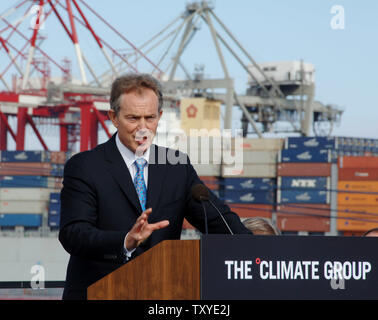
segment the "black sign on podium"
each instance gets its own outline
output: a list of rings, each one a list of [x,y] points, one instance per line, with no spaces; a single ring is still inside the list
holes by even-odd
[[[378,238],[368,237],[294,236],[208,235],[203,235],[201,239],[201,299],[208,300],[240,300],[273,299],[378,299]]]

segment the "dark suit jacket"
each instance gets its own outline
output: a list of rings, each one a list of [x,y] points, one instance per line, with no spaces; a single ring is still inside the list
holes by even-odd
[[[115,136],[93,149],[75,155],[65,164],[63,188],[61,192],[61,215],[59,239],[66,251],[70,253],[63,299],[85,299],[87,287],[122,265],[124,261],[123,245],[126,234],[132,227],[142,211],[132,179],[124,161],[116,146]],[[148,171],[147,208],[153,208],[149,218],[150,223],[168,219],[170,223],[168,227],[156,231],[142,244],[133,253],[132,259],[165,239],[179,239],[184,217],[195,227],[204,232],[204,215],[202,205],[191,197],[191,186],[202,183],[185,154],[180,153],[181,159],[187,159],[187,164],[166,164],[156,161],[158,155],[161,161],[170,152],[172,157],[172,150],[152,145]],[[251,233],[241,222],[238,216],[230,211],[229,207],[220,202],[212,192],[211,198],[223,214],[234,233]],[[210,233],[229,233],[218,214],[211,206],[207,206],[208,226]]]

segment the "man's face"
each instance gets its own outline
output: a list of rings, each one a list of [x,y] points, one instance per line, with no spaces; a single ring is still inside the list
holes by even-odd
[[[154,91],[148,88],[143,88],[137,91],[137,90],[122,94],[120,98],[120,110],[117,116],[113,110],[109,110],[109,117],[112,121],[114,126],[118,129],[118,135],[121,142],[134,153],[144,152],[149,147],[156,132],[159,121],[163,111],[158,112],[158,98]]]

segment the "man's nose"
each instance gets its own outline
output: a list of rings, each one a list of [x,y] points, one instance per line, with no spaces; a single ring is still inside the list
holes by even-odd
[[[147,122],[145,118],[143,117],[142,116],[139,120],[138,125],[138,129],[142,129],[147,128]]]

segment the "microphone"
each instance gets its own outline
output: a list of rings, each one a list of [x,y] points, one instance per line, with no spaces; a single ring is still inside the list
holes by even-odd
[[[209,201],[211,205],[215,208],[218,213],[226,226],[228,229],[231,235],[235,235],[234,234],[228,224],[224,218],[222,214],[212,201],[210,199],[210,194],[208,189],[202,184],[198,184],[194,186],[193,186],[191,192],[192,190],[192,194],[193,198],[201,202],[204,209],[206,222],[205,220],[205,225],[206,235],[207,233],[207,217],[205,207],[203,203],[203,201]]]
[[[192,197],[196,200],[200,202],[203,208],[205,217],[205,234],[208,234],[208,230],[207,215],[205,206],[203,201],[208,201],[210,198],[209,192],[207,188],[201,184],[196,184],[198,185],[193,186],[191,190]]]
[[[208,201],[210,198],[210,194],[208,190],[205,186],[201,184],[197,184],[192,187],[191,191],[193,198],[194,198],[199,201]]]

